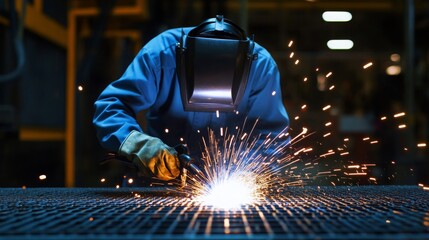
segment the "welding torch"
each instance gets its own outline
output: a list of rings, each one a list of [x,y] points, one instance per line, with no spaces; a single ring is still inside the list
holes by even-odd
[[[190,157],[188,148],[185,144],[180,144],[174,147],[178,154],[177,154],[180,164],[181,169],[186,169],[182,171],[181,176],[182,186],[184,186],[186,181],[187,175],[187,171],[195,175],[197,175],[204,178],[205,176],[204,174],[198,166],[194,163],[194,159]],[[118,155],[117,153],[108,153],[107,157],[101,161],[101,165],[111,160],[118,160],[128,165],[131,165],[131,163],[126,157]]]
[[[200,169],[194,162],[194,159],[189,156],[189,151],[186,145],[180,144],[175,147],[175,149],[178,153],[178,157],[180,162],[181,167],[188,170],[192,173],[198,175],[203,176],[203,172]]]

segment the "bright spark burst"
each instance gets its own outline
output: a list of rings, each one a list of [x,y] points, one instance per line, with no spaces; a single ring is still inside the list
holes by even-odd
[[[279,190],[282,187],[294,185],[302,185],[302,180],[305,176],[293,172],[293,165],[300,161],[301,155],[311,152],[313,148],[303,148],[293,154],[285,154],[293,142],[298,141],[304,137],[308,130],[304,127],[301,132],[291,140],[286,128],[276,136],[269,134],[265,136],[259,135],[255,136],[253,132],[257,124],[258,119],[248,133],[239,128],[234,134],[228,132],[228,128],[224,128],[222,137],[217,136],[216,131],[209,129],[208,137],[202,137],[204,151],[202,159],[204,163],[204,175],[189,175],[187,182],[187,187],[183,189],[193,196],[193,201],[202,205],[225,209],[239,208],[243,205],[256,204],[270,192]],[[282,176],[285,172],[289,172],[289,176]]]

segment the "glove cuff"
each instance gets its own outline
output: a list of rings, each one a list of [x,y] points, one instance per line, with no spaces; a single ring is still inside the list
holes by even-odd
[[[135,130],[134,130],[130,132],[130,133],[125,139],[122,143],[118,151],[118,155],[124,156],[130,161],[134,160],[133,159],[133,155],[135,156],[142,148],[148,141],[154,138],[148,135]]]

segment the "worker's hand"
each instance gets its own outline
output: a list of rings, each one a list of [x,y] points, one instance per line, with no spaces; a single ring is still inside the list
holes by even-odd
[[[124,156],[129,160],[137,167],[138,173],[140,176],[153,177],[166,181],[171,180],[179,176],[180,172],[180,163],[178,159],[176,150],[162,142],[159,138],[152,137],[137,131],[132,131],[122,144],[119,150],[119,155]]]

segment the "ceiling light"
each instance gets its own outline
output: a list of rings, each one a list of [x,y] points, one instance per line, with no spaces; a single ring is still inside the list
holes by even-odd
[[[327,22],[347,22],[351,20],[352,19],[352,15],[350,12],[344,11],[325,11],[322,15],[323,20]]]
[[[327,46],[331,49],[334,50],[347,50],[352,48],[354,44],[353,41],[346,39],[333,39],[335,40],[330,40],[327,42]]]

